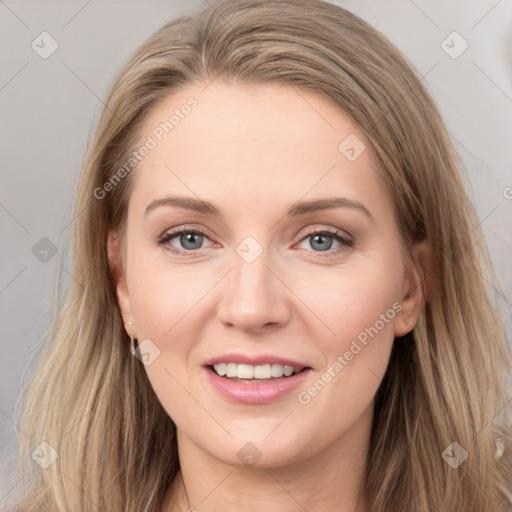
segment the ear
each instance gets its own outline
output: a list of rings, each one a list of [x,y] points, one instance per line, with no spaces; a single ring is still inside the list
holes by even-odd
[[[108,258],[110,269],[115,285],[117,301],[124,323],[126,331],[130,337],[136,338],[136,333],[135,322],[132,313],[130,295],[128,290],[125,272],[122,259],[121,249],[117,232],[110,231],[108,237],[107,245],[108,253]]]
[[[432,267],[432,253],[430,241],[426,240],[415,245],[409,267],[403,287],[401,304],[402,308],[396,318],[394,326],[394,331],[395,337],[399,337],[404,336],[412,331],[423,308],[429,297],[429,292],[428,279],[430,275]]]

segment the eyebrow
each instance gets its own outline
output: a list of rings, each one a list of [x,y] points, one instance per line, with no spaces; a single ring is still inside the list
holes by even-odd
[[[375,221],[369,210],[361,203],[352,199],[340,197],[333,197],[306,201],[298,201],[291,204],[286,211],[285,216],[295,217],[318,211],[342,207],[356,209],[365,214],[370,220]],[[146,214],[158,207],[165,206],[176,206],[185,209],[208,215],[217,216],[221,217],[221,211],[211,202],[184,196],[170,196],[164,198],[158,199],[151,202],[146,209]]]

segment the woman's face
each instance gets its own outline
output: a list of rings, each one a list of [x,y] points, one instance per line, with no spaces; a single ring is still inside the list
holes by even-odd
[[[345,114],[320,95],[277,84],[248,86],[216,83],[191,86],[171,95],[151,112],[140,135],[139,163],[133,172],[125,243],[124,272],[116,277],[118,298],[128,332],[138,338],[147,374],[157,396],[187,442],[209,456],[231,464],[258,463],[260,467],[282,465],[310,457],[338,443],[348,443],[368,433],[375,395],[387,366],[394,338],[412,330],[420,306],[417,290],[405,271],[391,197],[377,174],[377,164],[368,140]],[[110,259],[116,266],[116,245],[110,237]],[[217,370],[229,376],[218,376],[211,364],[218,363]],[[302,371],[289,377],[290,368]]]

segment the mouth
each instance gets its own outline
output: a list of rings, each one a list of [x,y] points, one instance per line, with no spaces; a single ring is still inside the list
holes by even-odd
[[[227,357],[208,361],[204,366],[208,376],[208,379],[214,390],[224,398],[232,402],[254,405],[260,405],[267,404],[282,398],[303,383],[313,369],[300,363],[286,360],[272,358],[266,362],[263,358],[252,359],[256,364],[249,364],[248,359],[240,356],[235,356],[236,362]]]
[[[273,381],[284,378],[288,378],[299,373],[310,367],[294,367],[290,365],[272,364],[255,365],[231,363],[221,363],[206,366],[218,376],[241,382],[253,383],[254,382]]]

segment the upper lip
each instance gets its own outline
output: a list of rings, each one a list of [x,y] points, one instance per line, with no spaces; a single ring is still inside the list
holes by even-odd
[[[277,364],[285,366],[290,366],[296,368],[305,368],[309,367],[307,364],[297,361],[272,355],[261,355],[249,356],[242,354],[228,354],[211,358],[204,362],[204,366],[210,366],[222,363],[228,363],[245,364],[254,366],[258,366],[268,364]]]

